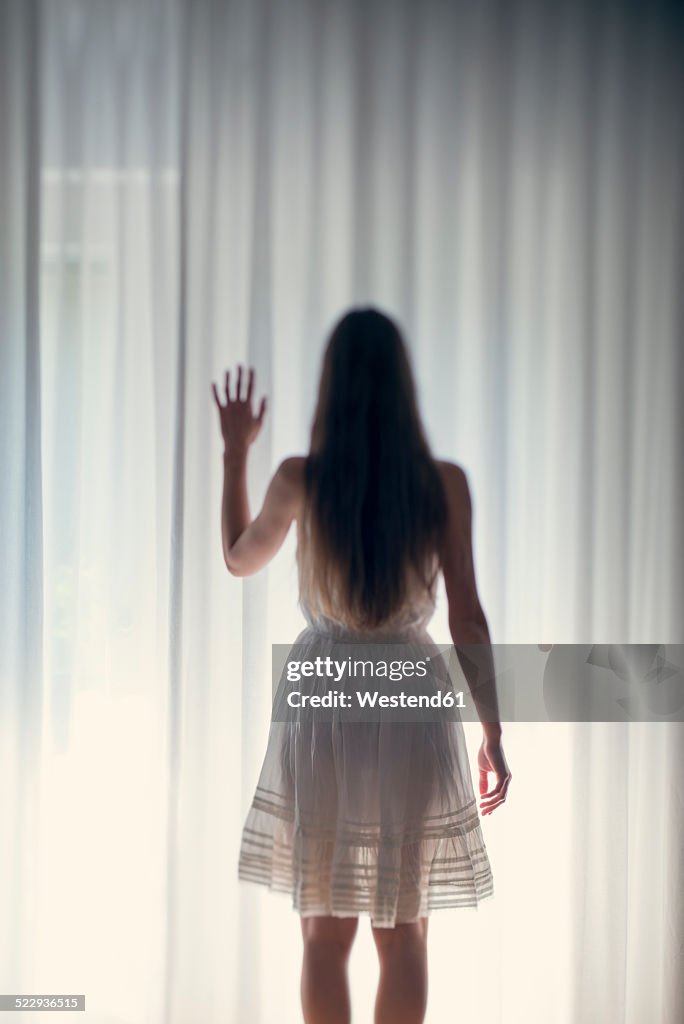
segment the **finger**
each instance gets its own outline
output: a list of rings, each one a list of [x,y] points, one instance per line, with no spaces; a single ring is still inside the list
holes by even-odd
[[[505,802],[507,796],[503,795],[499,797],[499,798],[481,806],[481,813],[484,815],[488,815],[499,806]]]
[[[481,811],[482,817],[490,816],[493,812],[500,804],[505,801],[501,801],[485,810]]]
[[[261,401],[257,417],[260,426],[263,421],[265,415],[267,402],[266,395],[261,400]]]
[[[247,392],[246,398],[248,402],[251,405],[253,395],[255,372],[253,368],[250,368],[248,375]]]
[[[481,803],[480,807],[481,813],[486,814],[490,812],[502,803],[505,802],[506,796],[504,793],[495,799]]]
[[[483,796],[487,792],[488,784],[488,773],[486,769],[480,767],[479,774],[479,787],[480,795]]]
[[[505,803],[505,796],[495,801],[491,804],[484,808],[481,808],[481,812],[482,816],[487,816],[491,814],[497,808],[501,805]]]
[[[506,776],[497,774],[495,777],[496,781],[494,788],[481,794],[486,798],[493,798],[497,796],[500,792],[505,782]]]
[[[505,801],[511,778],[510,776],[507,776],[499,793],[496,797],[484,799],[481,803],[481,808],[484,812],[492,810],[501,803]]]
[[[215,383],[212,380],[212,390],[216,404],[221,411],[222,407],[217,388]]]
[[[237,375],[236,396],[236,400],[242,400],[242,384],[243,368],[241,364],[238,367]]]
[[[230,394],[230,371],[226,371],[225,376],[225,391],[226,405],[231,401]]]

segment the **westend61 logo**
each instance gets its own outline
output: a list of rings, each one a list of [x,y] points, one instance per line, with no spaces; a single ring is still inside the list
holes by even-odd
[[[295,689],[287,693],[286,700],[289,707],[334,708],[350,709],[356,705],[362,709],[389,708],[416,709],[465,707],[463,692],[455,693],[450,690],[438,689],[431,693],[406,692],[402,690],[385,694],[377,689],[329,689],[323,692],[310,693]],[[415,661],[411,660],[357,659],[349,657],[341,661],[329,655],[309,660],[288,660],[286,666],[286,677],[289,684],[311,679],[329,679],[337,685],[351,679],[381,679],[395,683],[401,680],[424,679],[428,678],[430,657]]]
[[[444,646],[419,642],[360,642],[307,632],[304,642],[273,647],[273,720],[304,722],[315,718],[366,721],[435,721],[444,719],[476,721],[484,716],[504,722],[627,722],[684,721],[684,646],[668,644],[574,645],[511,644]],[[496,694],[493,708],[490,703],[494,690]]]
[[[357,706],[362,709],[394,709],[465,708],[463,692],[438,692],[431,695],[406,693],[404,690],[396,694],[384,694],[377,691],[363,691],[347,692],[329,689],[325,694],[307,694],[300,691],[293,691],[287,695],[287,705],[292,708],[336,708],[349,709]]]
[[[449,714],[454,718],[466,703],[464,692],[454,690],[447,664],[438,648],[415,643],[397,643],[353,644],[317,637],[305,644],[274,649],[274,683],[276,687],[273,715],[275,721],[341,717],[361,721],[390,716],[397,720],[435,720]]]

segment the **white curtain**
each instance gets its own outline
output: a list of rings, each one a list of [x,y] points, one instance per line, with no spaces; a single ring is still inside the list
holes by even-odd
[[[0,992],[85,993],[89,1019],[100,1024],[162,1024],[298,1021],[299,923],[287,900],[236,882],[238,839],[264,750],[270,706],[270,644],[291,641],[299,627],[292,537],[269,569],[244,583],[225,573],[220,540],[221,446],[209,383],[236,361],[251,362],[271,400],[267,426],[252,455],[250,485],[255,510],[277,461],[306,447],[323,341],[336,316],[353,303],[372,303],[398,317],[408,337],[434,451],[467,466],[474,493],[478,583],[495,642],[683,642],[682,323],[682,17],[675,4],[500,2],[243,0],[2,0],[0,19]],[[485,823],[497,894],[478,911],[446,912],[431,919],[430,1021],[673,1024],[683,1019],[684,761],[681,724],[516,724],[503,732],[514,779],[507,804]],[[350,964],[357,1021],[369,1023],[376,970],[366,926]],[[448,640],[442,600],[432,635]]]

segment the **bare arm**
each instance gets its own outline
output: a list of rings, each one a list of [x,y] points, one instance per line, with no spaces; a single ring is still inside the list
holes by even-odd
[[[478,756],[483,813],[489,813],[504,800],[511,776],[501,746],[501,734],[493,655],[487,620],[480,601],[475,576],[472,537],[472,505],[467,477],[460,466],[442,461],[439,465],[442,476],[448,505],[448,523],[440,555],[448,603],[449,629],[484,731],[483,745]],[[490,771],[496,775],[496,786],[489,792],[487,778]]]
[[[247,486],[247,462],[249,448],[258,435],[265,415],[266,399],[262,399],[257,414],[253,410],[254,371],[249,369],[246,391],[243,395],[243,370],[239,366],[235,394],[231,395],[229,371],[225,377],[225,403],[221,403],[215,383],[212,388],[219,413],[220,424],[224,445],[224,472],[221,511],[221,531],[224,560],[229,571],[235,576],[246,576],[255,573],[268,563],[280,548],[299,507],[304,459],[295,457],[283,460],[270,481],[261,511],[253,521],[250,513]]]
[[[247,494],[246,468],[247,458],[246,454],[236,459],[224,454],[224,478],[221,520],[224,560],[231,574],[242,577],[254,574],[266,565],[279,550],[299,509],[303,458],[295,457],[285,459],[278,468],[269,483],[263,505],[255,520],[251,519]]]

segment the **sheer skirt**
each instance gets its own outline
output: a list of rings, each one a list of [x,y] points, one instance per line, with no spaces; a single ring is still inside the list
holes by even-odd
[[[475,906],[493,893],[493,879],[478,814],[461,720],[401,721],[389,717],[371,721],[350,721],[332,713],[328,721],[303,715],[292,721],[272,721],[263,766],[242,833],[238,877],[290,895],[295,909],[302,915],[353,916],[367,912],[375,926],[386,927],[415,920],[441,907]],[[312,627],[296,640],[321,653],[322,634]]]

